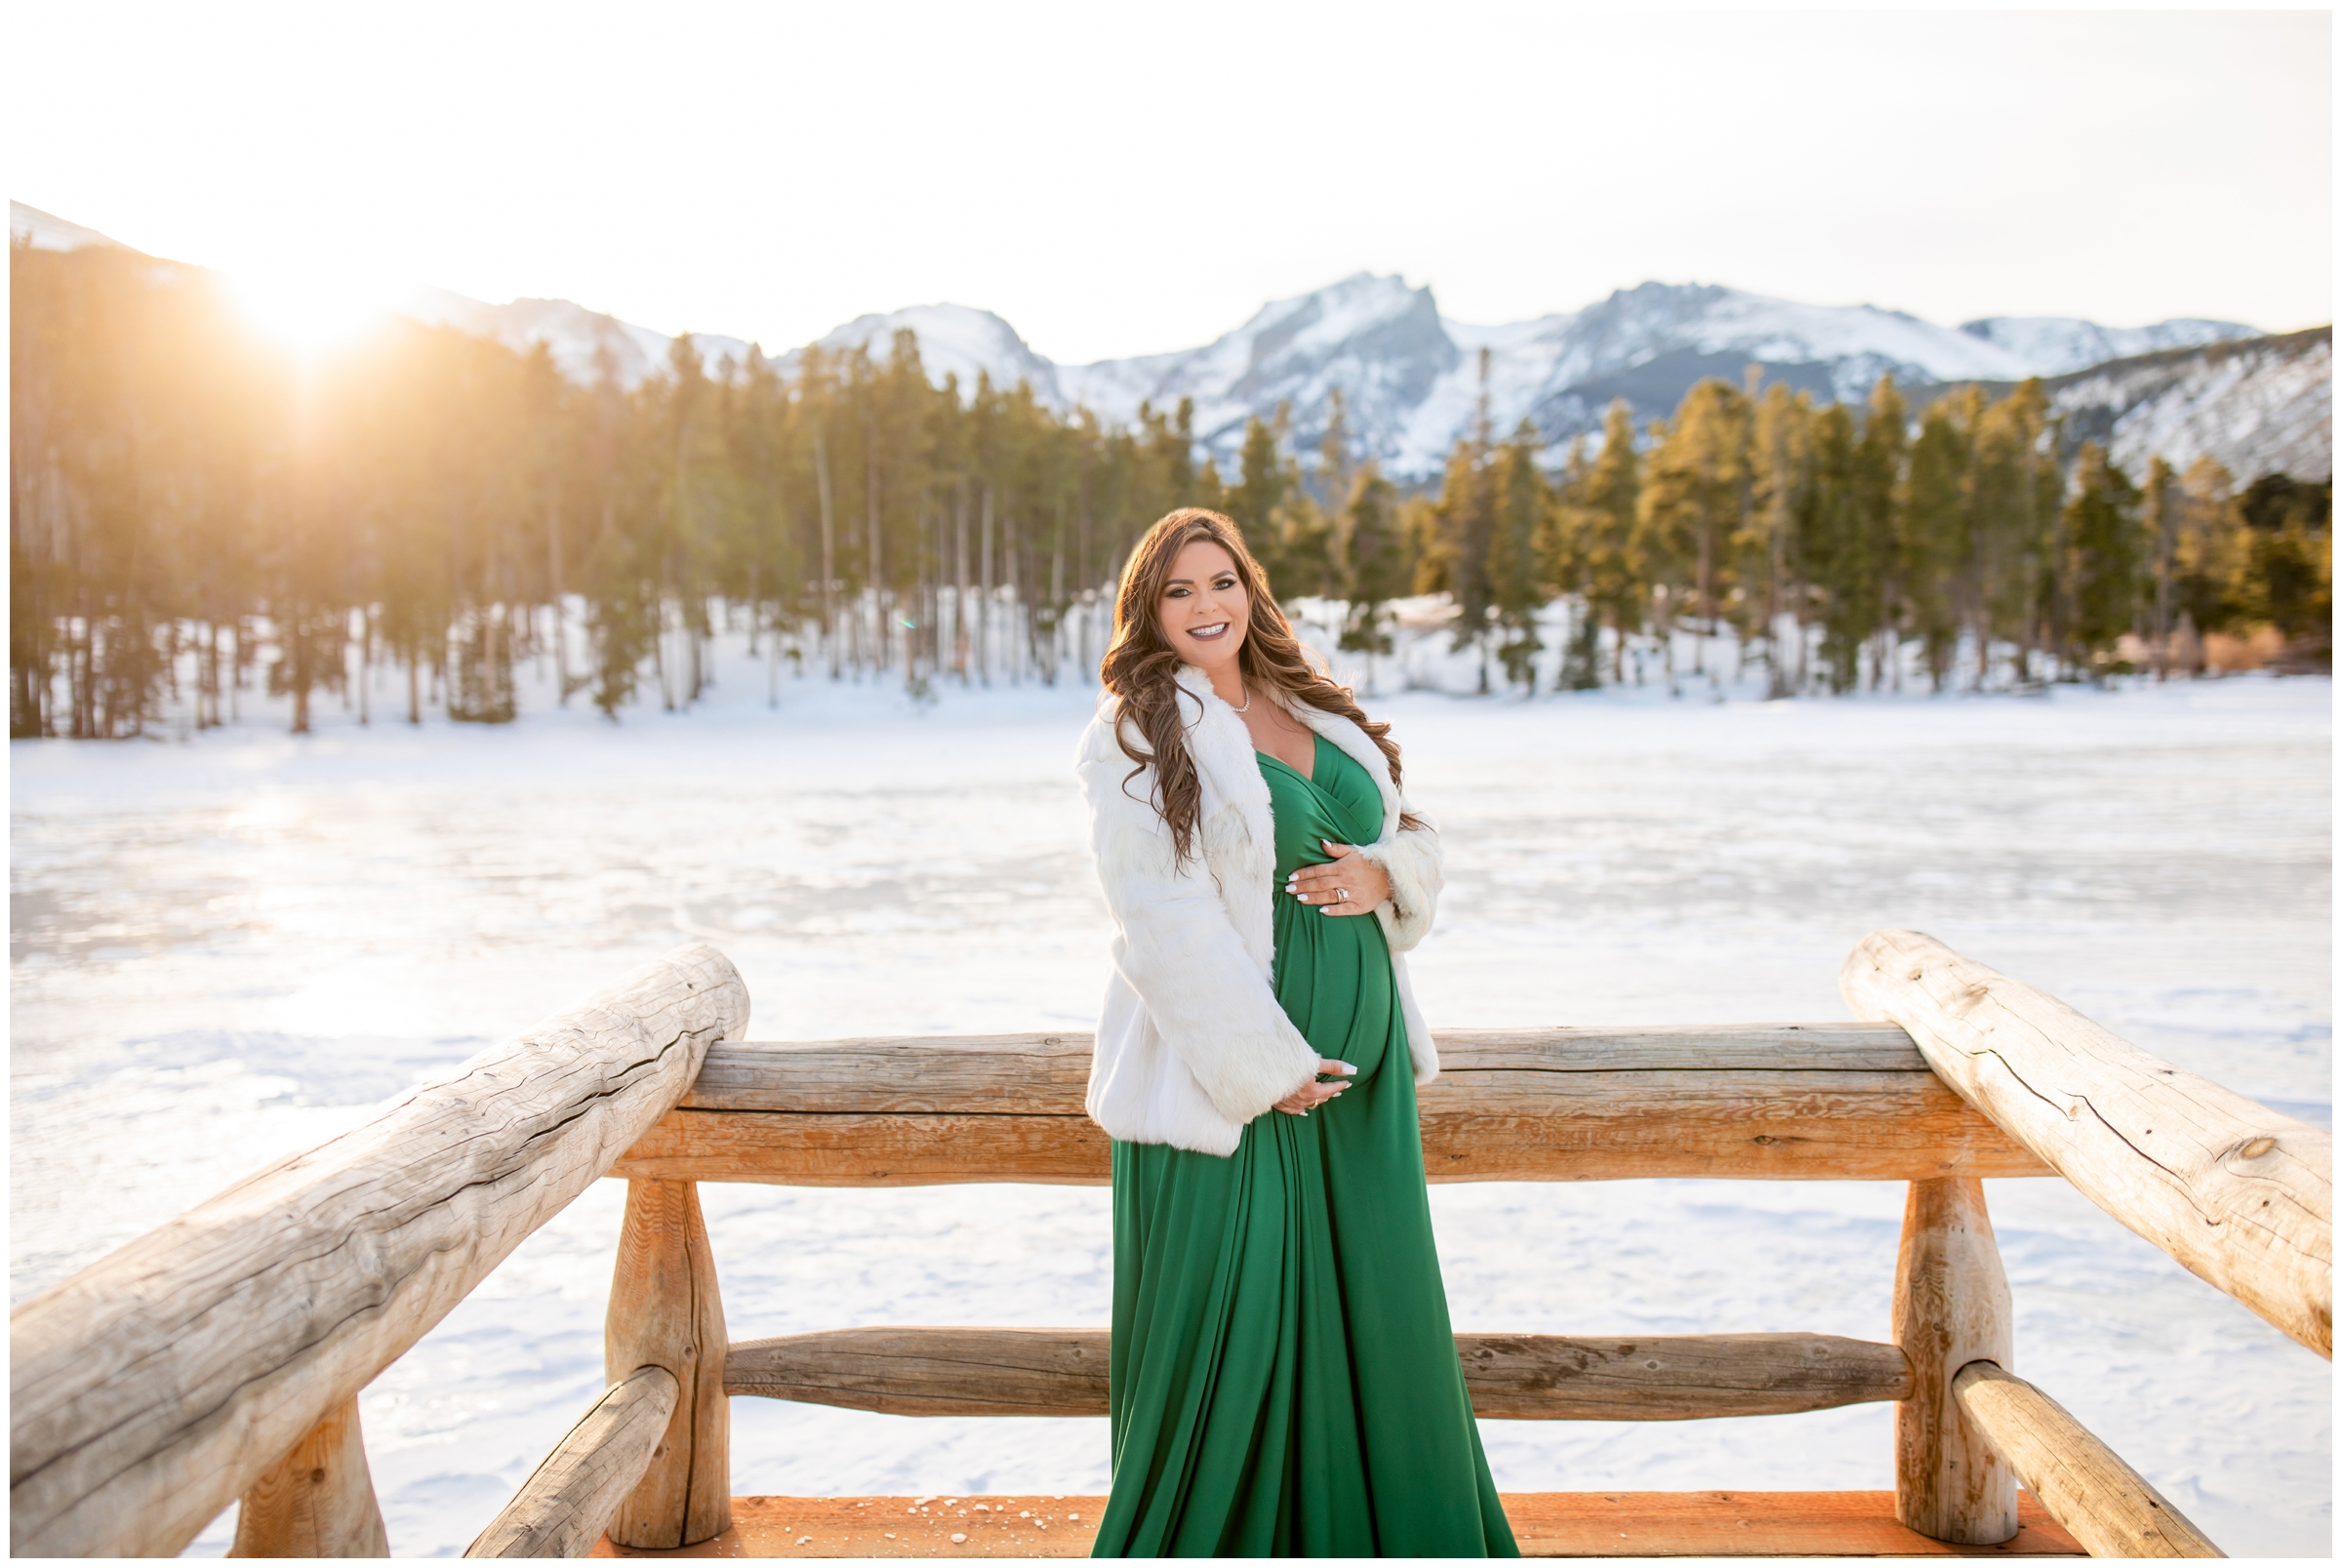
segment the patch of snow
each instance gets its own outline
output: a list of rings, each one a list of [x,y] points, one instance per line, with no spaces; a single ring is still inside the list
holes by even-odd
[[[1060,386],[1059,368],[1032,350],[1006,321],[991,311],[945,302],[865,315],[836,328],[818,340],[819,346],[830,350],[868,349],[876,359],[888,358],[896,333],[909,330],[917,341],[921,361],[931,381],[940,387],[954,378],[964,397],[973,395],[981,376],[1004,391],[1029,383],[1038,401],[1061,413],[1071,406]],[[785,373],[793,374],[802,356],[793,350],[780,361]]]
[[[495,340],[523,353],[539,342],[546,344],[556,366],[571,380],[589,385],[607,373],[622,386],[632,387],[666,370],[675,339],[564,300],[519,299],[499,306],[441,289],[426,287],[414,291],[396,309],[396,313],[427,325],[440,325]],[[710,375],[720,375],[729,364],[745,364],[751,345],[732,337],[694,334],[691,339]]]
[[[2005,349],[2029,367],[2029,374],[2046,377],[2067,374],[2110,361],[2170,349],[2191,347],[2262,336],[2261,330],[2244,324],[2197,318],[2178,318],[2142,327],[2114,328],[2072,317],[1993,317],[1963,322],[1958,330]]]
[[[128,248],[98,231],[13,200],[10,204],[10,230],[12,241],[23,243],[34,249],[67,251],[87,247]]]
[[[2169,363],[2153,360],[2118,362],[2065,381],[2052,391],[2051,407],[2069,420],[2069,440],[2084,436],[2105,440],[2111,457],[2135,480],[2144,480],[2152,457],[2160,456],[2180,470],[2200,457],[2213,457],[2241,481],[2275,470],[2317,482],[2332,476],[2332,346],[2330,334],[2305,334],[2240,343]]]

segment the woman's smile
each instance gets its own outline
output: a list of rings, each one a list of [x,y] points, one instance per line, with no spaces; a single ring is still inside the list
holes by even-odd
[[[1197,640],[1210,641],[1219,639],[1227,633],[1232,623],[1229,620],[1221,621],[1188,628],[1188,634]]]

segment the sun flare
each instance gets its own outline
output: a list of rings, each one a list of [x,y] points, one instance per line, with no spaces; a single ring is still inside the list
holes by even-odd
[[[242,272],[227,275],[228,288],[239,308],[257,333],[281,347],[303,358],[319,357],[356,342],[380,327],[389,314],[385,292],[366,281],[308,273],[276,274]]]

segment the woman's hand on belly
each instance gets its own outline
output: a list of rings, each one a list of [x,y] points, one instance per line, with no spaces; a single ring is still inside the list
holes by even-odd
[[[1385,870],[1350,846],[1320,840],[1331,859],[1326,863],[1300,868],[1287,879],[1286,891],[1325,914],[1340,916],[1365,915],[1392,898],[1392,885]]]
[[[1346,1081],[1320,1082],[1313,1079],[1275,1104],[1273,1108],[1291,1115],[1306,1116],[1311,1108],[1328,1102],[1349,1086]],[[1333,1076],[1346,1079],[1357,1071],[1353,1065],[1340,1061],[1321,1059],[1318,1065],[1318,1077]]]

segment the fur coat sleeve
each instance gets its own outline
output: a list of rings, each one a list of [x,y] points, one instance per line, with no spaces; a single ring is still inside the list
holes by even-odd
[[[1152,768],[1137,771],[1112,735],[1110,715],[1103,713],[1085,736],[1077,770],[1089,810],[1093,855],[1116,931],[1113,946],[1115,969],[1143,1005],[1151,1034],[1232,1132],[1315,1076],[1318,1055],[1285,1015],[1272,988],[1267,935],[1273,844],[1255,844],[1244,809],[1206,790],[1193,855],[1182,864],[1153,799]],[[1258,933],[1241,932],[1231,903],[1259,904]],[[1113,1093],[1110,1085],[1094,1085],[1093,1099]],[[1215,1131],[1208,1145],[1216,1148],[1227,1137]]]

